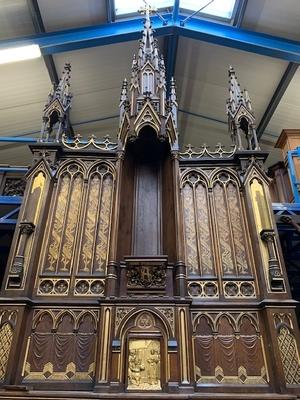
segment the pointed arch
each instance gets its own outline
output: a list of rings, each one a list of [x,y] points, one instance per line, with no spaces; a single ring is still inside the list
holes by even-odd
[[[88,178],[85,198],[86,199],[82,215],[82,226],[79,237],[78,272],[92,275],[95,273],[105,274],[107,265],[109,249],[110,233],[116,174],[115,168],[112,163],[105,161],[99,161],[92,164],[88,171]]]
[[[83,162],[71,160],[64,163],[57,172],[57,183],[54,188],[52,201],[52,205],[50,210],[48,224],[49,230],[45,237],[46,242],[45,247],[46,250],[43,265],[43,271],[49,273],[64,272],[62,273],[70,274],[73,266],[73,262],[76,240],[81,213],[84,190],[84,185],[85,167]]]
[[[210,209],[210,202],[208,190],[208,181],[207,177],[196,169],[189,169],[182,174],[180,181],[182,206],[184,219],[184,229],[185,247],[186,251],[185,258],[189,276],[208,276],[215,275],[214,267],[215,263],[213,252],[212,223]]]
[[[240,192],[241,184],[237,176],[228,169],[217,170],[212,176],[210,180],[212,189],[212,194],[214,214],[216,223],[216,230],[220,262],[222,271],[224,276],[248,276],[252,274],[251,270],[250,253],[250,243],[248,243],[246,232],[246,220],[244,210],[244,202]]]

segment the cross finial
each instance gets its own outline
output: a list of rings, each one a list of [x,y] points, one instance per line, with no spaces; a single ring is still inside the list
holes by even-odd
[[[148,4],[146,0],[143,0],[145,4],[145,5],[141,7],[138,11],[141,14],[146,16],[146,19],[149,19],[151,13],[157,11],[157,9],[149,4]]]

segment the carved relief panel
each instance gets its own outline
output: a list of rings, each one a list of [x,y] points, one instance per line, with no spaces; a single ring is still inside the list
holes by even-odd
[[[128,381],[127,390],[161,390],[160,352],[161,354],[160,345],[160,341],[155,339],[154,340],[138,339],[130,339],[128,346]]]
[[[196,381],[199,384],[206,384],[210,383],[219,384],[261,384],[266,385],[269,381],[264,351],[263,341],[259,331],[257,313],[251,313],[193,313],[193,333]]]
[[[35,310],[33,319],[32,330],[27,342],[27,346],[22,375],[24,381],[38,380],[39,381],[51,381],[55,380],[64,381],[93,381],[95,367],[96,335],[99,315],[97,310],[82,311],[78,310],[68,310],[54,309],[52,310]]]

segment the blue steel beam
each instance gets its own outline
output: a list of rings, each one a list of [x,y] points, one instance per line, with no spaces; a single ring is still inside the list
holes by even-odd
[[[191,38],[219,45],[233,48],[266,56],[268,56],[294,62],[300,62],[300,42],[290,40],[257,32],[249,31],[242,29],[209,21],[207,21],[195,18],[192,18],[187,21],[183,27],[178,27],[180,35]]]
[[[290,40],[261,33],[249,31],[242,29],[196,18],[191,18],[186,22],[184,26],[180,26],[180,22],[185,18],[179,15],[177,21],[172,21],[172,15],[168,14],[163,17],[169,22],[165,26],[158,16],[152,16],[152,24],[157,36],[176,34],[191,38],[221,45],[276,58],[298,63],[300,62],[300,42]],[[142,18],[135,19],[94,26],[41,34],[32,36],[5,40],[0,41],[0,47],[18,46],[28,44],[38,44],[41,48],[43,54],[51,54],[96,46],[133,40],[140,38],[140,34],[142,25]]]
[[[4,40],[0,41],[0,48],[33,44],[39,44],[43,55],[52,54],[98,46],[138,39],[140,39],[143,22],[142,18],[136,19],[123,21],[99,25],[60,31],[35,35],[13,39]],[[165,26],[157,15],[151,18],[153,27],[156,31],[156,37],[173,33],[174,27],[170,24]]]
[[[22,203],[23,197],[21,196],[0,196],[0,204],[9,205],[21,205]],[[12,166],[11,170],[17,170],[17,168],[14,169]],[[20,167],[19,169],[21,169]],[[27,169],[26,170],[27,172]]]
[[[0,137],[0,142],[9,142],[14,143],[12,142],[25,143],[36,143],[38,139],[37,138],[27,137],[20,137],[6,136],[2,136],[4,137]],[[1,151],[1,147],[0,149]]]
[[[290,62],[281,79],[262,117],[257,129],[257,137],[259,140],[262,136],[268,124],[276,110],[276,109],[282,98],[286,90],[294,76],[298,68],[298,64]]]

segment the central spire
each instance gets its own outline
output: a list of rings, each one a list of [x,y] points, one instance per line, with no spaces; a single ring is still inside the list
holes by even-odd
[[[160,140],[168,140],[172,149],[174,150],[178,149],[177,118],[177,108],[176,91],[174,79],[172,77],[170,98],[167,100],[166,91],[166,74],[163,56],[159,54],[159,49],[157,40],[153,36],[153,31],[150,18],[150,14],[156,10],[145,2],[145,6],[138,11],[145,15],[144,26],[139,44],[138,54],[133,56],[131,72],[131,77],[129,87],[126,78],[123,82],[120,101],[120,120],[119,137],[120,147],[124,148],[128,139],[133,140],[137,139],[140,131],[143,127],[148,126],[154,129],[157,135]]]

